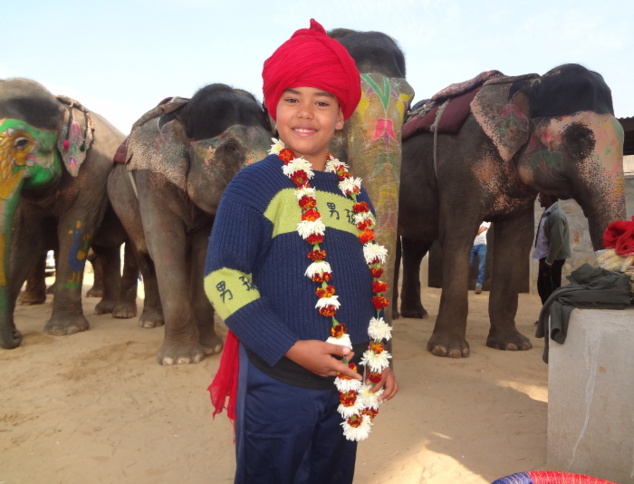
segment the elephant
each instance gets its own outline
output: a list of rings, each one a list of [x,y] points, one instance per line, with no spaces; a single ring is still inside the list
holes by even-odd
[[[270,147],[272,132],[270,121],[264,108],[251,93],[220,83],[215,83],[200,88],[191,99],[176,97],[164,100],[134,123],[129,136],[115,157],[119,162],[108,178],[108,196],[129,237],[129,241],[139,255],[138,263],[143,274],[146,306],[140,318],[141,325],[150,328],[165,324],[164,341],[157,354],[158,362],[163,365],[196,363],[222,349],[222,341],[213,327],[214,311],[204,291],[203,272],[209,237],[215,213],[226,185],[245,164],[262,159]]]
[[[601,75],[577,64],[563,64],[541,76],[534,74],[510,77],[496,71],[485,72],[468,82],[449,86],[410,115],[403,131],[403,166],[400,197],[399,234],[402,239],[403,274],[401,316],[421,318],[427,313],[420,300],[419,268],[421,260],[434,241],[438,240],[442,254],[442,294],[436,322],[426,348],[434,355],[460,358],[469,356],[470,350],[466,335],[469,251],[478,227],[483,220],[492,222],[494,242],[489,308],[490,326],[486,346],[502,350],[528,350],[532,346],[528,338],[518,332],[515,323],[520,286],[527,278],[528,261],[533,240],[534,202],[538,193],[576,200],[588,219],[591,238],[595,250],[602,248],[602,236],[608,223],[625,218],[624,178],[622,166],[623,129],[614,114],[610,89]],[[459,114],[461,105],[465,107],[463,123]]]
[[[101,116],[66,96],[55,96],[40,84],[30,79],[14,78],[0,81],[0,189],[1,195],[0,252],[3,258],[0,264],[0,347],[11,350],[21,344],[22,336],[14,324],[13,314],[21,286],[42,255],[50,248],[55,247],[58,255],[52,314],[44,329],[48,334],[66,335],[89,329],[89,324],[83,313],[81,295],[84,267],[88,248],[103,220],[108,206],[106,183],[112,168],[112,156],[125,136]]]
[[[363,179],[363,183],[374,205],[377,215],[375,234],[377,242],[387,248],[388,256],[385,265],[384,278],[393,290],[396,286],[394,279],[394,266],[397,250],[397,227],[401,162],[401,131],[410,102],[414,95],[414,90],[406,80],[406,68],[404,55],[395,40],[383,33],[371,31],[364,32],[341,28],[329,31],[328,35],[342,43],[354,60],[361,75],[362,96],[358,106],[351,118],[346,122],[342,131],[337,132],[331,146],[331,152],[349,165],[353,175]],[[386,311],[385,316],[388,322],[392,322],[392,311]]]

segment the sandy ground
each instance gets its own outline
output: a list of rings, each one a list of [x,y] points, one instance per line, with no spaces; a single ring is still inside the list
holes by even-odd
[[[201,364],[165,367],[156,363],[155,354],[163,340],[163,329],[141,329],[136,319],[122,320],[92,315],[97,298],[84,298],[84,309],[92,328],[87,332],[65,337],[52,337],[41,332],[51,312],[51,295],[43,306],[18,306],[14,321],[25,336],[21,348],[0,351],[0,484],[170,483],[177,482],[192,484],[232,482],[234,467],[232,428],[224,414],[212,419],[207,388],[217,367],[219,356],[207,358]],[[488,293],[469,294],[468,338],[472,355],[465,359],[436,358],[424,349],[434,324],[441,290],[425,287],[422,297],[431,317],[427,320],[401,319],[395,321],[394,342],[395,366],[401,389],[397,397],[382,407],[369,440],[359,446],[355,483],[488,483],[502,476],[522,471],[544,469],[546,460],[547,366],[540,360],[544,341],[533,337],[535,321],[541,304],[537,295],[521,294],[517,322],[518,329],[533,340],[534,349],[527,352],[503,352],[486,347]]]

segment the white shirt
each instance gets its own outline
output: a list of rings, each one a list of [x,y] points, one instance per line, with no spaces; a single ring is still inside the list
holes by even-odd
[[[485,230],[483,231],[475,237],[473,245],[478,245],[482,244],[486,245],[487,244],[487,240],[486,235],[489,228],[490,228],[491,222],[482,222],[481,226],[479,227],[485,227]]]

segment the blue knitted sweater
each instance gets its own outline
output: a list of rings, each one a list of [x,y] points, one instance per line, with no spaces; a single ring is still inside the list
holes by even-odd
[[[224,193],[214,221],[205,266],[205,291],[215,309],[253,357],[271,367],[292,363],[283,356],[298,340],[313,339],[325,341],[330,334],[331,319],[321,316],[315,306],[318,299],[315,291],[319,285],[304,275],[311,262],[307,256],[312,247],[296,231],[301,218],[301,211],[294,192],[296,187],[282,171],[282,164],[277,155],[269,155],[264,159],[241,170],[230,183]],[[316,171],[310,183],[316,190],[317,207],[326,227],[325,238],[320,248],[325,250],[333,275],[332,281],[341,304],[336,318],[347,326],[353,345],[368,344],[367,331],[369,320],[376,313],[371,304],[372,292],[372,278],[364,258],[362,245],[358,239],[358,231],[353,221],[352,201],[340,192],[336,174]],[[363,189],[357,200],[371,202]]]

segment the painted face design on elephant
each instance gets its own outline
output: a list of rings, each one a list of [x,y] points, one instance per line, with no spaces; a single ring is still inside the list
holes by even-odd
[[[23,178],[30,189],[45,186],[57,180],[61,170],[61,163],[55,145],[57,138],[57,132],[35,128],[22,121],[11,119],[2,119],[0,123],[0,195],[4,200],[11,194]]]

